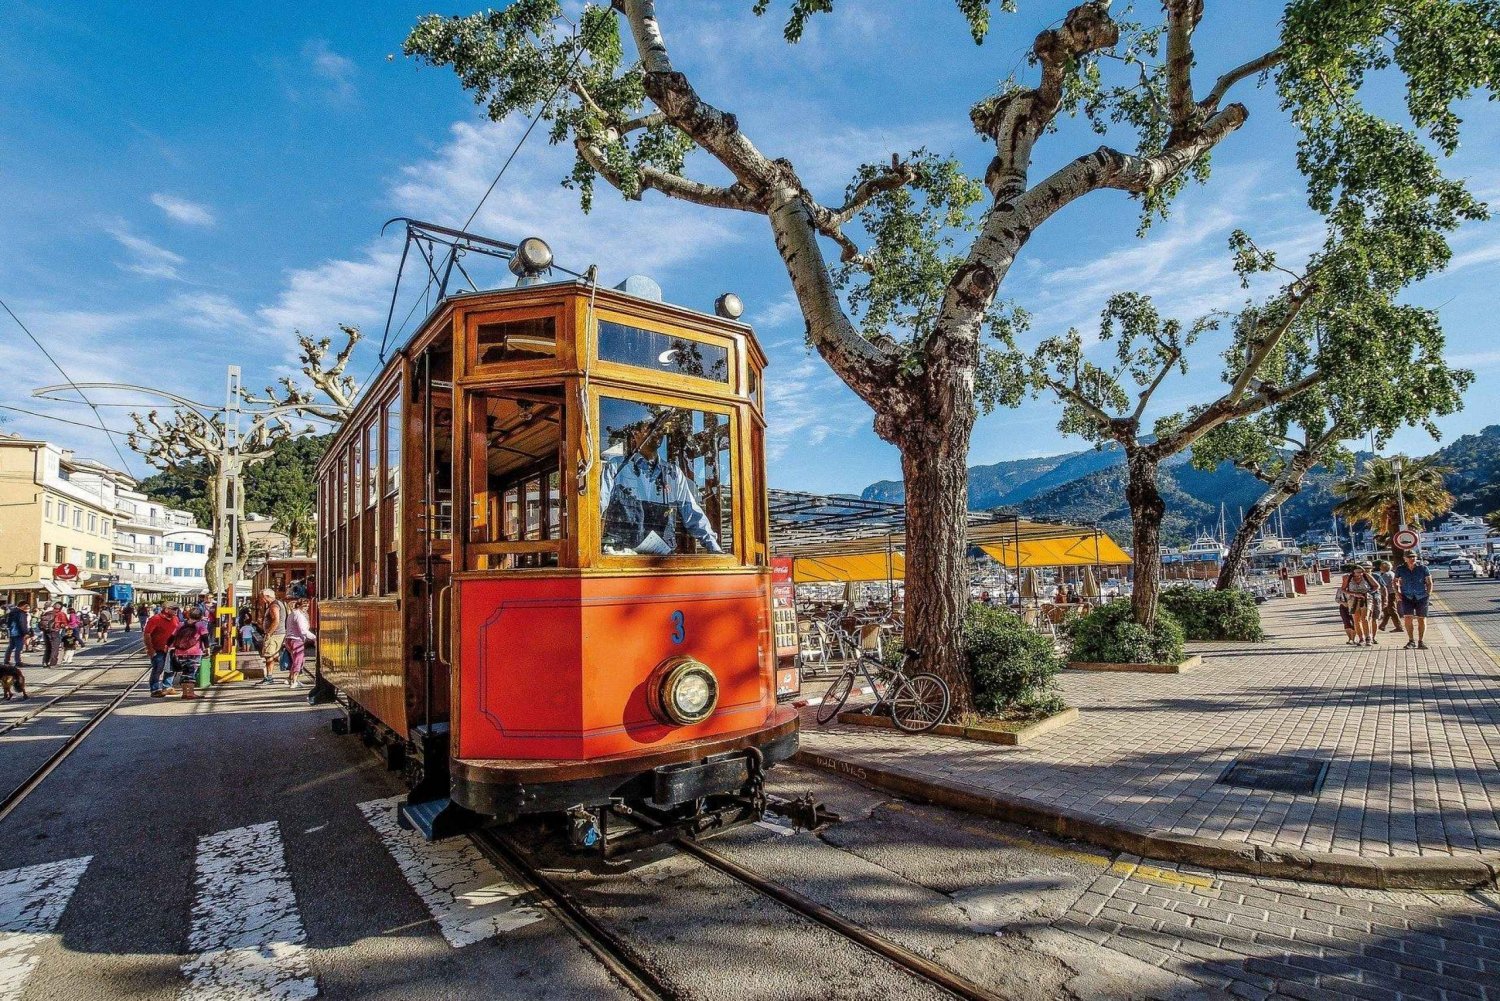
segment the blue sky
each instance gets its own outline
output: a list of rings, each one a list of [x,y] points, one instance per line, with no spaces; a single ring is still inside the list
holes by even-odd
[[[461,225],[518,139],[525,122],[487,123],[448,73],[402,58],[401,40],[427,3],[259,3],[247,8],[14,1],[0,11],[0,235],[0,293],[77,380],[123,380],[221,399],[224,364],[239,363],[254,386],[291,370],[295,330],[334,334],[337,322],[358,323],[378,341],[400,250],[399,236],[379,237],[381,223],[398,214]],[[1020,15],[995,14],[990,39],[975,48],[950,0],[842,2],[794,48],[781,41],[779,19],[751,17],[749,0],[663,0],[659,7],[672,52],[705,97],[734,112],[762,149],[791,158],[813,190],[832,202],[858,164],[921,146],[958,156],[978,175],[992,154],[968,128],[967,109],[1021,63],[1032,37],[1067,5],[1023,0]],[[767,378],[773,486],[849,492],[900,473],[896,452],[873,436],[869,412],[802,343],[802,326],[764,220],[655,198],[628,205],[604,189],[591,216],[558,183],[571,159],[536,131],[471,228],[505,240],[540,234],[575,271],[595,262],[610,285],[637,271],[656,277],[671,300],[705,310],[722,290],[738,291],[773,363]],[[1211,184],[1187,191],[1171,219],[1136,239],[1134,202],[1108,191],[1069,207],[1036,234],[1003,288],[1036,316],[1032,339],[1074,325],[1090,330],[1105,299],[1117,290],[1145,290],[1182,318],[1240,303],[1224,240],[1238,226],[1295,260],[1319,239],[1292,167],[1290,133],[1270,94],[1246,92],[1252,121],[1219,149]],[[1459,233],[1453,268],[1412,292],[1411,299],[1441,310],[1453,360],[1478,372],[1464,412],[1441,423],[1446,441],[1500,419],[1492,394],[1500,364],[1492,318],[1500,312],[1500,228],[1488,222]],[[1275,43],[1274,3],[1215,0],[1198,32],[1200,94],[1213,75]],[[1055,431],[1056,405],[1042,400],[983,418],[973,438],[972,464],[1085,447]],[[31,388],[59,380],[7,318],[0,316],[1,402],[87,420],[87,410],[29,400]],[[1477,100],[1464,110],[1470,128],[1452,168],[1490,199],[1500,198],[1500,108]],[[101,433],[8,413],[4,430],[46,435],[89,455],[112,457]],[[1079,123],[1068,122],[1038,145],[1034,175],[1098,145]],[[1162,389],[1164,407],[1201,399],[1218,371],[1216,342],[1203,341],[1195,373]],[[1394,447],[1424,453],[1434,447],[1423,432],[1403,432]],[[375,362],[370,344],[351,367],[360,376]],[[124,410],[105,408],[111,426],[128,427]]]

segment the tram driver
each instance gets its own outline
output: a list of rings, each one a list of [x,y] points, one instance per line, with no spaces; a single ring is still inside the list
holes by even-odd
[[[668,410],[652,418],[635,422],[623,430],[623,441],[605,450],[601,476],[600,505],[606,551],[668,556],[677,552],[678,523],[711,555],[724,553],[710,520],[701,507],[694,486],[675,462],[659,453],[665,426],[673,411]]]

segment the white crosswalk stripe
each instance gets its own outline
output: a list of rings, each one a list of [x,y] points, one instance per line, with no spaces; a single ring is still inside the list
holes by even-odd
[[[80,879],[90,863],[92,855],[78,858],[15,869],[0,873],[0,1001],[14,1001],[20,997],[28,979],[40,959],[40,949],[54,932]]]
[[[455,838],[429,843],[416,832],[401,828],[396,816],[397,806],[405,797],[397,796],[358,804],[361,811],[380,837],[410,885],[426,905],[448,943],[456,949],[542,920],[541,911],[520,901],[522,890],[507,881],[467,839]]]
[[[285,861],[284,847],[276,821],[206,835],[198,840],[194,900],[188,947],[193,954],[181,967],[187,982],[180,996],[183,1001],[305,1001],[319,994],[304,947],[306,938]]]

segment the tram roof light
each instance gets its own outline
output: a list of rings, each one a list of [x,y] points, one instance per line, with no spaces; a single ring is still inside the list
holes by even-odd
[[[538,237],[526,237],[518,245],[508,265],[510,271],[517,276],[519,285],[530,284],[542,275],[553,264],[553,254],[547,243]]]
[[[735,293],[727,292],[718,297],[714,303],[714,310],[717,316],[732,320],[737,320],[743,315],[744,309],[742,301]]]

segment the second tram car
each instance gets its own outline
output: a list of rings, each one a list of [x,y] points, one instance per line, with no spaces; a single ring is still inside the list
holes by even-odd
[[[320,679],[348,696],[350,726],[382,745],[393,768],[405,762],[414,790],[404,814],[430,837],[442,835],[450,803],[487,819],[562,812],[577,844],[605,843],[611,804],[671,829],[705,832],[760,815],[765,771],[797,750],[797,711],[778,702],[764,465],[763,354],[749,326],[582,281],[527,283],[515,288],[447,296],[385,367],[331,444],[320,466]]]

